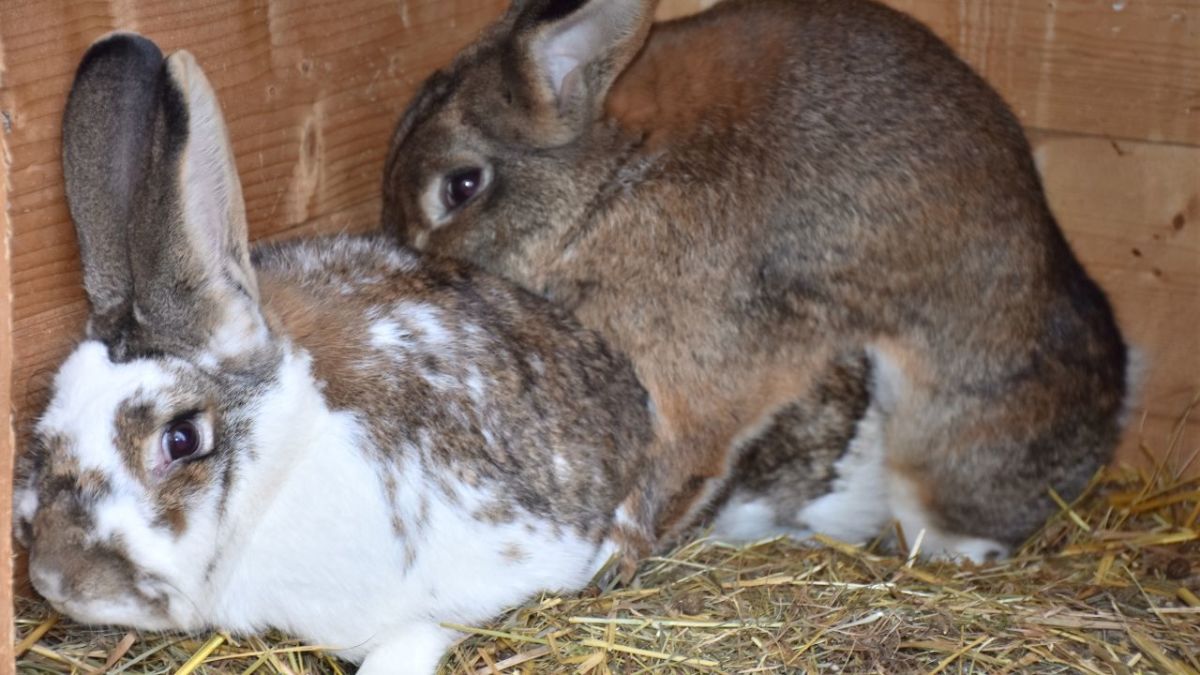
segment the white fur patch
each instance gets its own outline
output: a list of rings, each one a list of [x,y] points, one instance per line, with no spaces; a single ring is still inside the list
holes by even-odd
[[[201,357],[200,364],[207,368],[216,368],[222,359],[246,353],[261,345],[265,345],[271,338],[265,321],[255,305],[240,295],[232,297],[232,301],[222,306],[222,318],[217,324],[206,346],[208,352]]]
[[[887,499],[888,473],[885,463],[885,450],[882,427],[883,416],[874,402],[857,425],[856,432],[845,453],[835,464],[836,478],[831,492],[813,501],[802,509],[797,517],[813,531],[844,541],[855,543],[864,542],[878,535],[889,520],[890,511]]]
[[[1149,367],[1149,358],[1145,352],[1139,348],[1130,346],[1127,350],[1127,360],[1125,376],[1126,389],[1118,421],[1119,428],[1123,429],[1127,427],[1136,408],[1140,404],[1146,375]]]
[[[442,321],[440,310],[428,304],[411,302],[397,304],[396,315],[404,320],[406,325],[417,328],[419,337],[426,346],[436,347],[447,345],[450,341],[450,336]]]
[[[817,532],[850,543],[863,543],[878,535],[889,520],[890,513],[887,497],[887,472],[884,462],[884,449],[882,435],[882,417],[877,408],[871,408],[859,422],[855,436],[834,468],[836,475],[830,492],[808,503],[797,513],[777,513],[777,506],[762,496],[736,491],[719,511],[713,522],[713,537],[728,541],[751,541],[777,536],[805,539]]]
[[[436,479],[429,473],[436,437],[425,435],[415,443],[392,450],[401,454],[385,463],[369,444],[363,421],[348,413],[328,411],[311,379],[306,358],[284,364],[277,387],[263,401],[260,424],[253,430],[260,459],[244,467],[227,510],[236,520],[221,525],[212,537],[225,543],[223,559],[202,594],[214,598],[210,620],[232,630],[255,630],[270,624],[340,651],[353,661],[378,652],[367,664],[376,669],[388,654],[402,653],[434,664],[452,636],[436,626],[440,621],[471,623],[485,620],[541,589],[576,588],[584,584],[610,551],[528,516],[506,523],[490,523],[475,515],[495,498],[490,488],[465,485],[449,474]],[[503,555],[514,541],[527,555],[514,560]],[[442,485],[451,485],[453,496],[445,495]]]
[[[420,261],[417,256],[406,250],[399,249],[389,245],[386,256],[386,260],[391,271],[414,272],[420,267]]]
[[[483,406],[486,401],[486,383],[480,371],[476,367],[472,366],[468,368],[465,384],[470,395],[472,402],[477,406]]]
[[[380,645],[369,654],[357,671],[357,675],[395,675],[398,671],[398,664],[404,664],[403,672],[417,674],[434,673],[443,654],[456,637],[455,633],[434,623],[417,623],[396,630],[385,636],[380,636],[378,640]]]
[[[29,568],[30,580],[41,595],[52,603],[57,605],[67,599],[63,590],[62,574],[55,569],[34,565]]]
[[[422,230],[417,233],[410,241],[411,244],[416,250],[421,251],[426,249],[429,241],[429,231]]]
[[[156,514],[144,492],[132,493],[121,490],[115,490],[97,504],[95,511],[96,517],[94,536],[96,541],[119,540],[128,552],[131,559],[137,562],[139,568],[151,573],[170,577],[175,575],[177,566],[186,562],[184,556],[191,548],[186,540],[177,541],[170,532],[160,527],[152,527]],[[195,623],[187,623],[186,627],[196,627]]]
[[[118,408],[122,403],[139,395],[153,399],[168,391],[173,383],[172,375],[157,362],[143,359],[115,365],[109,360],[107,350],[102,343],[90,340],[81,343],[60,368],[55,378],[51,402],[38,423],[38,432],[43,435],[60,434],[72,441],[74,454],[81,470],[95,470],[116,481],[118,486],[132,484],[133,478],[112,443],[115,432],[113,425]]]
[[[552,459],[554,466],[556,476],[561,480],[565,481],[569,479],[572,474],[572,469],[570,463],[560,454],[554,454]]]
[[[14,502],[14,520],[19,523],[22,522],[31,522],[37,510],[39,502],[37,490],[33,485],[21,485],[16,492]]]
[[[403,331],[395,320],[389,318],[375,321],[369,326],[370,344],[377,349],[391,352],[399,347],[408,346],[409,335]]]
[[[637,529],[639,526],[636,521],[632,518],[624,504],[623,504],[617,508],[614,515],[614,523],[619,526]]]
[[[747,542],[780,535],[791,535],[802,539],[807,533],[793,533],[779,528],[776,522],[776,509],[766,498],[749,496],[745,494],[737,493],[721,508],[712,524],[712,536],[720,540],[734,542]]]

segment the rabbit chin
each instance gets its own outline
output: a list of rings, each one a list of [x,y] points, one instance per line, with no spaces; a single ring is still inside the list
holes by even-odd
[[[30,579],[34,587],[49,603],[54,609],[80,623],[95,625],[119,625],[144,630],[157,631],[194,629],[198,627],[186,625],[191,622],[182,617],[172,617],[168,609],[172,603],[165,597],[159,594],[145,594],[139,589],[123,584],[109,588],[99,588],[103,583],[95,583],[91,597],[79,597],[64,592],[62,575],[45,567],[31,566]]]
[[[116,625],[147,631],[163,631],[174,630],[191,631],[197,629],[201,626],[182,625],[171,618],[158,613],[154,608],[134,597],[127,596],[109,599],[84,602],[49,603],[58,611],[80,623],[94,625]]]

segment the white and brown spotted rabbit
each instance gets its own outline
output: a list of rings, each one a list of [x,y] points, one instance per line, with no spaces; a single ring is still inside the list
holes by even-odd
[[[1005,555],[1054,510],[1050,488],[1069,500],[1110,457],[1119,435],[1129,358],[1105,296],[1077,262],[1050,212],[1023,131],[1000,98],[927,29],[903,15],[867,0],[729,0],[702,14],[652,27],[652,0],[517,0],[499,22],[424,85],[397,126],[384,173],[384,224],[418,249],[469,260],[561,303],[631,358],[653,402],[668,501],[653,505],[660,530],[670,535],[716,507],[716,533],[733,537],[820,532],[860,542],[898,521],[911,542],[923,530],[923,552],[976,559]]]
[[[186,51],[165,58],[151,41],[118,33],[91,46],[77,72],[64,119],[64,169],[92,309],[87,337],[64,363],[24,464],[16,505],[34,587],[56,607],[80,621],[159,629],[255,631],[274,626],[363,662],[361,673],[431,673],[454,634],[442,622],[480,622],[544,588],[581,588],[628,537],[645,536],[622,503],[647,477],[644,449],[651,429],[645,394],[627,363],[609,353],[598,338],[540,298],[459,264],[424,261],[385,238],[334,237],[249,249],[241,191],[218,103],[203,73]]]

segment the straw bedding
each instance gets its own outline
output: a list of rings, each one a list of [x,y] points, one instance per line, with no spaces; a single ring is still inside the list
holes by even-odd
[[[826,539],[805,547],[783,539],[737,547],[701,540],[643,563],[633,584],[613,589],[591,588],[579,595],[540,597],[487,626],[458,627],[470,635],[456,646],[443,664],[443,673],[788,673],[811,672],[882,673],[1200,673],[1200,477],[1183,480],[1197,460],[1171,448],[1166,463],[1141,473],[1106,471],[1076,503],[1067,505],[1008,562],[983,567],[923,562],[910,555],[892,556]],[[219,634],[184,636],[81,627],[57,616],[33,600],[17,600],[18,670],[23,673],[351,673],[353,668],[316,649],[279,636],[248,638]]]

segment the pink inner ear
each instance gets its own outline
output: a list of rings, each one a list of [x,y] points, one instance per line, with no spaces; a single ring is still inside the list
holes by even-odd
[[[226,241],[236,224],[230,221],[238,216],[233,209],[241,206],[232,204],[235,186],[230,183],[237,180],[225,144],[224,129],[211,107],[212,101],[194,101],[189,110],[190,118],[197,121],[189,125],[189,137],[182,169],[181,183],[184,194],[184,214],[190,239],[214,271],[218,270],[226,254]]]
[[[584,10],[583,17],[567,20],[563,26],[556,27],[541,39],[536,49],[539,62],[542,66],[556,96],[561,100],[575,93],[574,88],[580,80],[579,73],[587,63],[600,57],[607,46],[600,26],[605,20],[604,15]]]
[[[576,11],[542,29],[542,34],[534,39],[533,57],[560,101],[569,100],[590,84],[583,77],[588,66],[631,50],[643,34],[640,29],[652,20],[652,10],[647,0],[596,0],[586,3]],[[609,80],[617,73],[608,73]],[[620,68],[623,64],[608,64]]]
[[[578,80],[581,60],[578,55],[567,53],[550,53],[545,56],[543,67],[550,82],[551,88],[555,96],[561,100],[567,97],[568,93],[566,89],[568,85],[574,85]],[[567,82],[572,78],[576,82]]]
[[[567,73],[558,90],[557,98],[560,108],[564,106],[565,102],[573,100],[580,93],[582,86],[582,68],[575,68]]]
[[[243,277],[249,262],[242,259],[246,237],[245,210],[236,166],[226,127],[216,95],[202,70],[188,52],[175,52],[168,59],[172,76],[186,98],[188,118],[187,140],[180,168],[179,184],[182,193],[184,226],[191,246],[203,261],[209,275],[218,278],[230,270]],[[254,287],[253,278],[237,280],[249,289]]]

